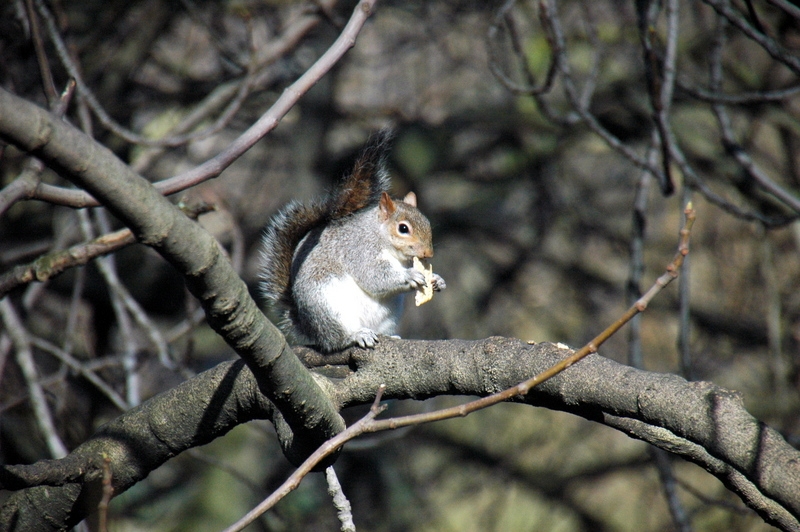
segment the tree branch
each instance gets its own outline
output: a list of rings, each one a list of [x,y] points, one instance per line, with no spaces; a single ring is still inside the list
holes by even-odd
[[[795,488],[800,482],[800,452],[790,446],[778,433],[762,424],[745,411],[739,395],[707,382],[689,382],[678,376],[637,370],[597,355],[592,355],[534,389],[518,402],[565,411],[608,426],[694,462],[716,476],[768,522],[784,530],[800,530],[800,494]],[[102,452],[110,456],[115,494],[124,491],[161,463],[184,450],[224,435],[236,424],[272,415],[271,407],[258,392],[256,379],[240,360],[222,364],[145,403],[111,423],[61,461],[44,461],[28,466],[0,466],[0,489],[19,489],[33,486],[50,486],[45,499],[42,487],[36,487],[14,494],[0,513],[0,523],[11,523],[15,515],[29,519],[65,506],[83,515],[94,507],[81,508],[77,497],[83,492],[85,504],[90,486],[98,486],[102,476]],[[510,387],[572,355],[570,350],[550,344],[529,345],[518,340],[497,337],[474,341],[413,341],[384,338],[371,352],[354,348],[345,353],[355,370],[345,379],[327,385],[338,407],[372,403],[377,389],[385,382],[385,398],[420,399],[441,395],[485,396]],[[308,348],[294,348],[299,357],[309,352]],[[101,499],[99,486],[95,491],[93,502]],[[0,525],[0,530],[15,530],[11,525]]]
[[[43,460],[28,466],[0,465],[0,489],[25,489],[12,495],[0,511],[0,531],[15,530],[62,530],[75,525],[96,509],[102,497],[101,485],[104,471],[104,457],[108,457],[114,493],[118,495],[143,479],[154,469],[182,451],[205,444],[223,435],[236,426],[251,420],[269,418],[275,414],[272,404],[260,393],[257,381],[241,360],[221,364],[145,402],[104,426],[91,438],[62,460]]]
[[[521,400],[528,404],[566,411],[622,430],[630,435],[696,463],[719,478],[767,521],[785,530],[800,530],[800,493],[795,487],[800,484],[800,452],[789,445],[777,432],[761,423],[746,412],[739,395],[707,382],[690,382],[678,376],[637,370],[596,355],[592,355],[532,390]],[[517,340],[491,338],[482,341],[409,342],[403,351],[391,348],[399,341],[385,340],[376,352],[351,351],[357,371],[338,384],[334,396],[340,407],[368,403],[380,383],[386,385],[385,397],[422,399],[444,394],[488,395],[513,386],[557,363],[572,352],[547,344],[529,346]]]
[[[162,195],[170,195],[218,176],[252,146],[278,125],[280,121],[305,93],[313,87],[341,58],[355,43],[355,39],[372,11],[376,0],[362,0],[356,7],[350,20],[342,32],[330,47],[303,75],[287,88],[274,104],[257,121],[221,152],[204,163],[192,169],[155,184]],[[97,206],[97,200],[85,191],[71,190],[40,183],[35,192],[35,198],[57,204],[75,207]]]
[[[292,461],[301,461],[320,444],[344,428],[344,423],[310,375],[292,353],[281,334],[260,311],[250,296],[246,286],[221,251],[214,238],[167,200],[149,183],[102,146],[70,125],[37,106],[0,89],[0,137],[37,157],[61,174],[99,199],[132,230],[137,240],[154,248],[185,277],[189,290],[203,305],[209,323],[247,363],[258,378],[260,389],[277,407],[281,414],[275,419],[284,450]]]

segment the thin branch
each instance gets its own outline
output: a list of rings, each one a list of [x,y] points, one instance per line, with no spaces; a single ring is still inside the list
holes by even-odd
[[[695,375],[693,358],[690,340],[691,334],[691,259],[688,255],[680,267],[680,276],[678,290],[678,309],[679,325],[677,345],[679,351],[681,374],[688,380],[694,379]],[[692,192],[689,187],[683,186],[681,201],[690,202],[692,198]]]
[[[68,454],[68,450],[59,436],[56,429],[52,414],[43,390],[39,382],[39,377],[34,361],[29,339],[24,326],[8,297],[0,299],[0,316],[13,343],[16,351],[16,359],[27,385],[30,401],[35,414],[35,418],[53,458],[62,458]]]
[[[111,401],[119,410],[124,412],[132,406],[124,399],[109,385],[94,372],[88,365],[77,359],[64,350],[53,344],[41,338],[31,336],[30,343],[39,349],[52,355],[67,365],[70,369],[83,377],[91,383]]]
[[[41,162],[34,158],[30,158],[26,163],[24,169],[18,177],[0,191],[0,217],[15,203],[23,199],[31,199],[35,197],[37,188],[41,182],[41,174],[44,170],[44,166]],[[63,92],[60,96],[50,107],[57,116],[62,116],[65,114],[69,104],[74,94],[75,84],[73,80],[69,80]]]
[[[793,55],[773,39],[769,37],[757,29],[740,13],[736,10],[732,8],[728,0],[703,0],[703,2],[709,5],[719,14],[743,32],[745,35],[758,44],[772,57],[788,68],[797,75],[800,75],[800,59]]]
[[[722,141],[728,153],[732,155],[749,176],[765,190],[782,202],[798,214],[800,214],[800,198],[777,184],[765,174],[744,149],[736,140],[729,114],[722,103],[714,103],[712,107],[718,122],[722,136]],[[722,53],[725,41],[725,31],[727,24],[722,16],[719,16],[712,51],[709,55],[710,72],[710,87],[712,91],[719,92],[722,82]]]
[[[378,390],[369,412],[357,422],[324,443],[300,465],[292,475],[268,497],[238,521],[222,532],[239,532],[272,507],[292,491],[297,488],[304,477],[313,470],[315,466],[328,456],[339,450],[344,443],[366,432],[377,415],[387,409],[386,405],[381,405],[380,401],[386,387],[382,385]]]
[[[490,45],[488,48],[490,55],[489,67],[494,76],[509,90],[516,94],[520,94],[537,96],[548,93],[552,88],[558,70],[558,57],[555,53],[551,57],[544,82],[537,86],[536,77],[530,69],[523,47],[519,33],[513,18],[511,12],[517,0],[507,0],[497,12],[492,23],[489,28],[487,36]],[[508,32],[514,56],[519,64],[526,81],[526,85],[522,85],[514,81],[503,72],[495,47],[490,44],[499,39],[501,25],[504,25]]]
[[[169,369],[175,369],[175,365],[170,356],[168,344],[161,333],[138,302],[133,298],[128,290],[121,282],[116,272],[116,262],[113,255],[108,255],[98,259],[98,265],[112,290],[120,299],[125,308],[145,333],[155,347],[159,360],[163,366]],[[106,232],[110,230],[110,222],[105,210],[101,209],[95,212],[101,231]],[[137,403],[129,400],[133,405]]]
[[[371,13],[376,0],[361,0],[343,31],[329,48],[300,78],[287,88],[273,105],[247,130],[216,156],[195,168],[154,184],[157,190],[163,195],[168,196],[218,176],[229,166],[257,142],[276,127],[280,121],[308,90],[312,87],[329,71],[354,44],[357,36],[366,20]],[[100,205],[97,201],[85,191],[66,189],[45,184],[41,184],[36,191],[35,198],[57,204],[79,208]]]
[[[73,350],[73,339],[76,333],[79,321],[80,311],[80,306],[83,301],[83,293],[86,283],[86,269],[80,267],[75,274],[75,279],[73,284],[71,297],[65,329],[62,336],[64,340],[62,346],[62,350],[66,353],[71,354]]]
[[[651,447],[650,451],[658,471],[670,513],[673,519],[676,529],[681,532],[692,532],[691,521],[685,509],[678,496],[677,489],[677,485],[671,461],[668,453],[655,447]]]
[[[564,59],[558,62],[563,80],[565,91],[569,101],[574,110],[588,127],[605,141],[607,145],[627,159],[636,166],[649,172],[659,180],[663,180],[662,172],[656,167],[652,165],[604,127],[583,103],[572,78],[568,62]],[[566,55],[565,38],[553,0],[545,0],[541,2],[542,18],[553,37],[554,54]]]
[[[65,250],[50,253],[42,256],[30,263],[23,265],[18,265],[0,276],[0,297],[5,295],[16,287],[36,281],[43,282],[62,273],[68,269],[83,265],[98,257],[115,252],[137,242],[131,231],[126,228],[103,235],[87,242],[75,245]],[[181,205],[182,209],[190,218],[195,218],[201,214],[211,211],[214,207],[209,204],[200,202],[192,205]]]
[[[328,494],[332,497],[332,501],[337,511],[337,516],[341,524],[341,532],[356,532],[356,528],[353,519],[351,504],[344,493],[333,466],[329,466],[325,471],[326,479],[328,486]]]
[[[242,102],[249,93],[252,86],[253,73],[249,72],[240,87],[240,97],[233,101],[227,110],[215,123],[201,131],[192,134],[153,140],[131,131],[114,120],[107,112],[82,77],[81,70],[72,57],[65,42],[61,36],[54,17],[42,0],[34,0],[38,11],[44,20],[47,27],[49,36],[64,67],[77,84],[81,97],[86,103],[105,127],[128,142],[149,146],[173,147],[182,145],[192,140],[203,138],[208,136],[223,128],[240,107]]]
[[[631,306],[641,295],[641,279],[644,272],[644,243],[647,219],[647,208],[651,177],[648,172],[642,171],[637,181],[632,216],[630,251],[630,265],[626,291],[626,303]],[[643,356],[641,345],[641,323],[640,316],[636,315],[631,321],[631,325],[629,329],[628,364],[639,369],[644,367]],[[654,165],[658,154],[656,134],[654,130],[652,145],[650,149],[649,160]]]
[[[137,359],[139,349],[133,333],[133,328],[130,317],[127,311],[133,304],[131,296],[121,283],[116,273],[114,254],[96,258],[95,264],[104,280],[109,292],[115,319],[122,342],[123,366],[125,378],[126,402],[134,406],[138,405],[141,401]],[[80,219],[82,231],[85,238],[91,238],[94,233],[87,210],[79,210],[78,215]]]
[[[671,193],[674,189],[670,169],[670,160],[671,145],[676,143],[669,120],[676,76],[676,68],[679,25],[679,13],[677,0],[667,0],[666,5],[667,29],[667,40],[665,56],[662,65],[662,83],[659,89],[659,103],[656,109],[656,121],[661,135],[663,159],[663,174],[662,191],[665,195]]]
[[[29,21],[32,39],[42,81],[44,93],[51,108],[55,105],[58,100],[58,93],[55,87],[49,62],[46,54],[38,20],[33,5],[33,0],[25,0],[26,13]]]
[[[256,75],[252,79],[236,80],[219,85],[213,90],[184,117],[169,133],[173,135],[184,135],[219,109],[227,104],[226,108],[209,131],[218,131],[217,125],[233,116],[246,98],[248,91],[243,90],[244,83],[249,83],[253,88],[264,86],[268,81],[269,71],[265,68],[273,64],[284,55],[297,46],[303,37],[319,24],[320,16],[303,16],[294,21],[281,35],[268,46],[257,51],[257,56],[252,59],[256,66],[251,69]],[[142,172],[151,164],[152,160],[164,151],[164,147],[152,147],[143,151],[132,163],[132,167],[138,172]]]
[[[669,122],[669,118],[675,82],[678,34],[679,30],[677,0],[667,0],[666,5],[667,31],[666,50],[663,59],[659,60],[659,56],[654,45],[655,27],[660,7],[660,2],[637,2],[640,10],[639,17],[640,40],[642,44],[648,93],[653,111],[653,119],[659,137],[662,157],[662,171],[658,177],[663,195],[668,195],[675,191],[670,169],[672,146],[676,142]]]
[[[729,200],[713,191],[695,171],[678,145],[673,144],[671,156],[682,172],[686,185],[701,194],[706,200],[732,215],[743,220],[756,221],[770,227],[776,227],[786,225],[796,220],[799,216],[772,216],[766,215],[756,210],[748,210],[736,205]]]
[[[35,197],[36,190],[40,183],[40,176],[45,167],[41,162],[34,158],[29,158],[20,174],[10,183],[0,191],[0,216],[4,214],[11,206],[21,200]]]
[[[681,90],[702,101],[713,103],[744,105],[767,102],[782,101],[789,99],[800,93],[800,85],[796,85],[782,89],[771,90],[733,94],[723,93],[699,87],[692,86],[686,81],[678,79],[676,84]]]

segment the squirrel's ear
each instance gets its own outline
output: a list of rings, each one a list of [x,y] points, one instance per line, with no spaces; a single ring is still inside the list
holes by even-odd
[[[417,200],[416,196],[414,192],[410,192],[403,198],[403,202],[410,205],[414,207],[417,207]]]
[[[379,208],[380,212],[381,220],[384,221],[390,217],[396,210],[396,206],[394,202],[391,198],[386,192],[382,192],[379,203]]]

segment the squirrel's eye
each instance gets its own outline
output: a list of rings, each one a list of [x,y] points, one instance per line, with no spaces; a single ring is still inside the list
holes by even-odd
[[[398,224],[398,230],[400,234],[409,234],[410,232],[410,228],[407,223],[402,222]]]

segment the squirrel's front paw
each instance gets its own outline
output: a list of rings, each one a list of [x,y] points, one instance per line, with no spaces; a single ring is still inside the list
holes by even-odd
[[[408,268],[410,269],[406,269],[406,280],[411,290],[416,290],[426,285],[425,275],[421,272],[412,268]]]
[[[356,344],[365,349],[372,348],[376,345],[377,341],[377,334],[372,330],[368,328],[362,328],[354,335],[353,339]]]
[[[440,291],[446,289],[446,283],[443,278],[439,274],[433,273],[432,283],[432,287],[434,291]]]

